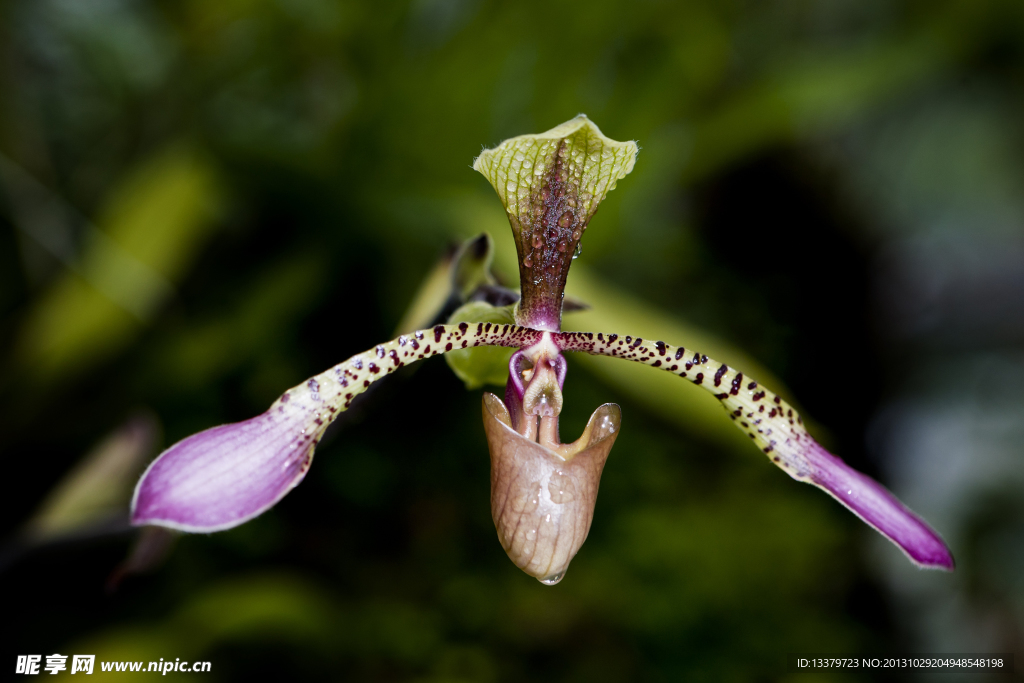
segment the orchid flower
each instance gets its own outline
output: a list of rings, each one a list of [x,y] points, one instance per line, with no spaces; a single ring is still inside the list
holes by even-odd
[[[596,409],[579,440],[563,444],[558,429],[567,369],[565,351],[610,356],[659,368],[715,395],[734,424],[774,463],[793,478],[821,488],[894,543],[919,567],[953,569],[953,557],[937,533],[878,483],[846,465],[814,441],[794,408],[744,373],[692,349],[615,332],[562,332],[563,291],[576,248],[603,198],[633,169],[638,145],[611,140],[583,115],[544,133],[517,137],[481,153],[472,166],[492,183],[506,209],[517,247],[521,289],[518,301],[503,307],[490,304],[487,297],[469,304],[475,312],[455,311],[448,323],[405,334],[352,357],[284,393],[265,413],[243,422],[213,427],[174,444],[150,465],[136,487],[131,509],[134,525],[156,525],[187,532],[213,532],[238,526],[272,507],[304,478],[318,443],[331,422],[376,381],[409,364],[446,352],[470,353],[482,346],[509,348],[505,399],[486,392],[483,397],[483,420],[491,457],[491,508],[499,539],[510,559],[526,573],[549,585],[559,581],[589,533],[602,470],[620,429],[620,407],[608,403]]]

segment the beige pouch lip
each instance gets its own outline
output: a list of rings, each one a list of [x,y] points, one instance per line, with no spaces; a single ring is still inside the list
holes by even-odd
[[[580,439],[564,446],[564,451],[556,452],[527,439],[512,429],[510,417],[504,404],[495,394],[485,393],[483,397],[483,417],[491,458],[491,493],[492,515],[500,541],[512,561],[526,573],[549,585],[558,582],[587,537],[593,516],[602,470],[620,429],[621,411],[616,404],[604,404],[594,411]]]

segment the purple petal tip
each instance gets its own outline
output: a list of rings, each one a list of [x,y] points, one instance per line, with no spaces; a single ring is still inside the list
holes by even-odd
[[[270,508],[303,479],[309,467],[319,435],[305,429],[307,421],[301,412],[290,413],[271,410],[249,420],[211,428],[180,441],[162,453],[148,468],[137,485],[132,503],[132,525],[156,525],[187,532],[206,533],[228,529],[246,522]]]
[[[956,565],[951,552],[938,534],[878,482],[848,466],[845,462],[828,452],[817,443],[812,443],[806,452],[809,480],[826,491],[868,524],[884,535],[901,549],[909,559],[922,568],[942,569],[952,571]]]

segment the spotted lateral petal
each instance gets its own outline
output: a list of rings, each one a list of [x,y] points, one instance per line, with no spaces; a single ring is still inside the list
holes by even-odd
[[[581,115],[544,133],[508,139],[495,148],[483,151],[472,166],[491,182],[506,208],[518,251],[522,297],[515,320],[518,324],[537,329],[554,331],[560,329],[563,290],[572,257],[582,235],[602,200],[633,168],[638,148],[635,142],[617,142],[606,137],[586,116]]]
[[[512,325],[465,324],[443,325],[402,336],[352,357],[284,393],[265,413],[245,421],[211,428],[182,440],[163,452],[147,469],[135,489],[132,505],[132,523],[136,525],[156,525],[189,532],[211,532],[231,528],[251,519],[270,508],[301,481],[310,467],[314,450],[330,423],[374,382],[405,365],[456,349],[485,345],[520,347],[535,343],[541,333]]]
[[[802,419],[790,405],[742,373],[697,352],[658,341],[651,342],[629,336],[568,332],[555,335],[555,341],[561,349],[615,357],[642,363],[679,375],[715,395],[733,420],[773,462],[795,479],[813,484],[824,490],[893,542],[917,565],[928,568],[954,569],[954,562],[950,552],[938,534],[879,483],[852,468],[820,446],[804,428]]]

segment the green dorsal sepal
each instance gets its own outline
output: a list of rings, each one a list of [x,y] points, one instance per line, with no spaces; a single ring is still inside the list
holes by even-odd
[[[516,313],[516,322],[522,326],[551,331],[559,331],[564,285],[576,247],[601,201],[633,168],[638,148],[634,141],[618,142],[607,138],[584,114],[544,133],[510,138],[494,149],[484,150],[472,166],[491,182],[506,208],[518,251],[522,298]]]

